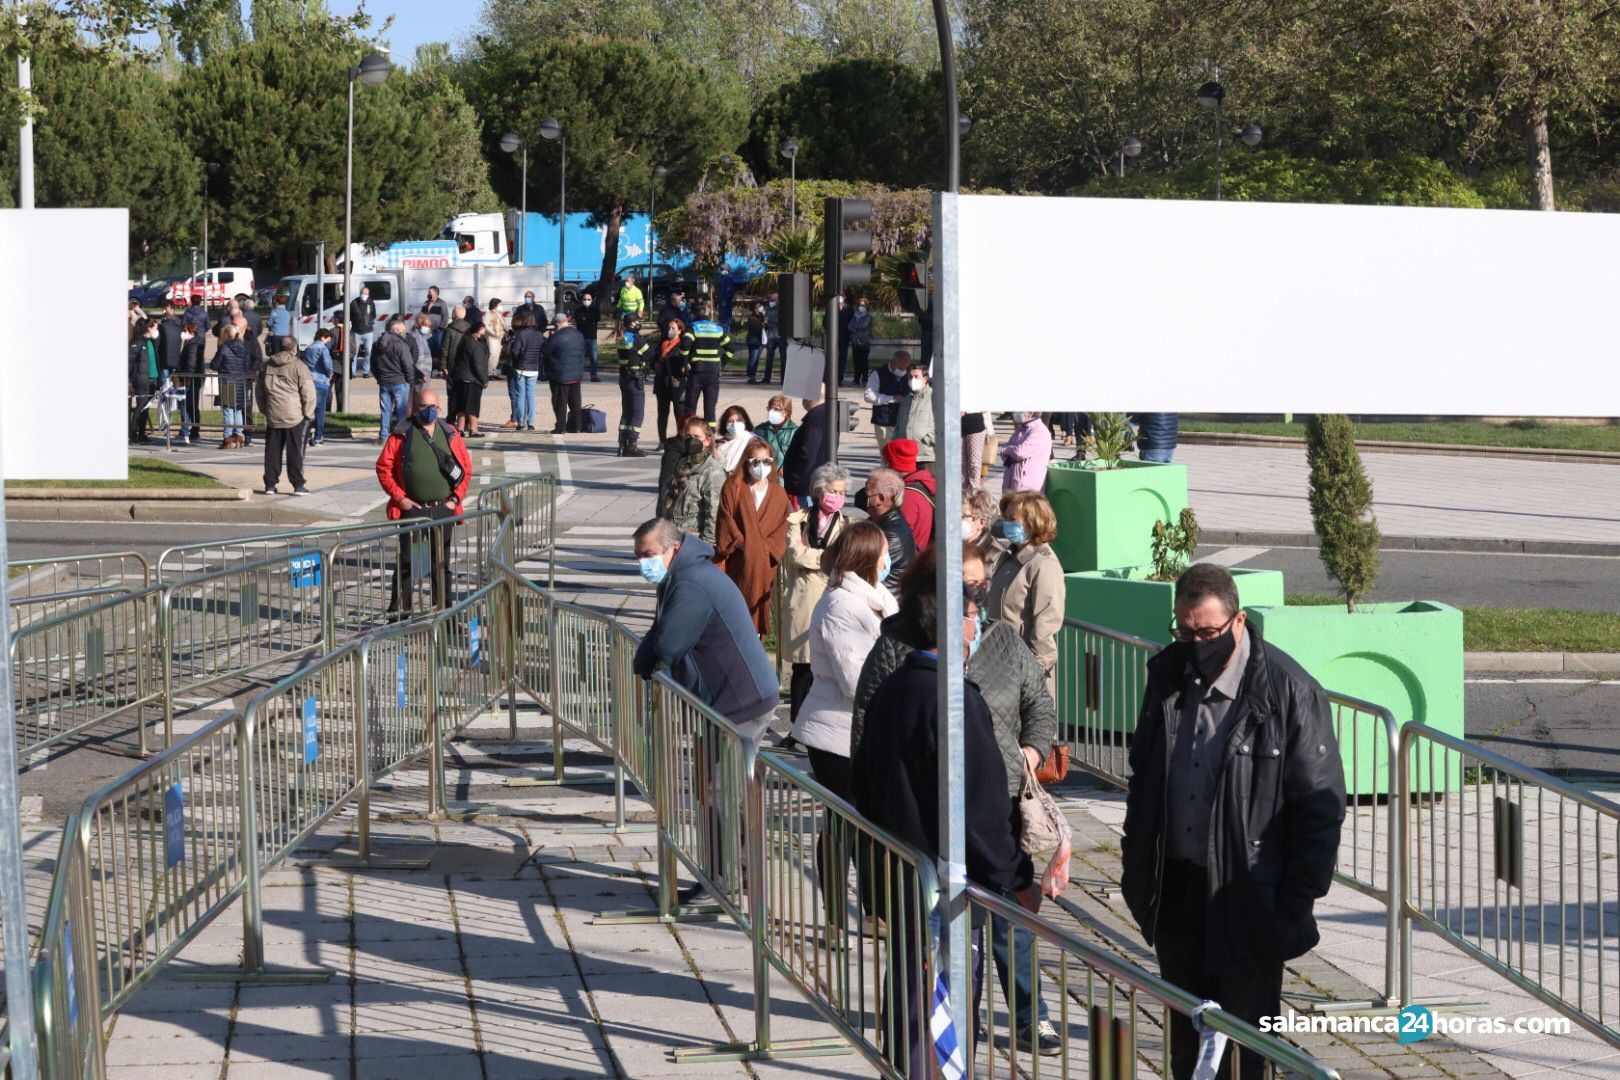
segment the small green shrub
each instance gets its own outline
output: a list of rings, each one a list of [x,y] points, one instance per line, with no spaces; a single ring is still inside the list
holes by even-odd
[[[1134,445],[1135,434],[1124,413],[1091,413],[1092,433],[1085,438],[1084,448],[1087,454],[1086,464],[1091,468],[1110,469],[1118,467],[1122,455]]]
[[[1152,532],[1152,571],[1149,580],[1160,582],[1174,582],[1188,566],[1198,544],[1199,529],[1194,511],[1189,507],[1182,510],[1178,523],[1173,525],[1161,520],[1155,522]]]
[[[1356,600],[1372,590],[1380,570],[1380,530],[1372,512],[1372,488],[1354,441],[1355,429],[1348,417],[1341,414],[1317,414],[1307,422],[1306,435],[1309,476],[1309,503],[1315,530],[1320,541],[1320,559],[1330,576],[1339,582],[1348,611],[1354,613]]]

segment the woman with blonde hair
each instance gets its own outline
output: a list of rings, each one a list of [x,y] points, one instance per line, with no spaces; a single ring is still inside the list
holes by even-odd
[[[783,579],[783,625],[777,629],[783,659],[791,665],[790,688],[790,718],[795,720],[812,683],[809,637],[813,612],[827,586],[831,549],[850,521],[843,513],[850,476],[847,469],[834,463],[823,463],[810,475],[811,505],[790,514]]]
[[[1055,669],[1058,658],[1056,639],[1064,619],[1066,588],[1061,564],[1049,545],[1057,533],[1055,516],[1046,496],[1035,492],[1021,491],[1003,495],[1000,505],[1001,518],[992,533],[1007,544],[1007,551],[1001,556],[992,573],[987,604],[990,617],[1009,624],[1032,650],[1050,692],[1055,696]]]

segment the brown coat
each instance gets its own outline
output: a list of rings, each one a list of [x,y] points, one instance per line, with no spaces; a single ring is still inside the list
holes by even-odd
[[[770,601],[777,570],[785,555],[788,518],[791,508],[786,492],[776,483],[768,483],[765,496],[757,511],[753,492],[747,483],[732,475],[722,489],[717,517],[715,562],[737,586],[753,615],[756,627],[762,636],[770,631]]]

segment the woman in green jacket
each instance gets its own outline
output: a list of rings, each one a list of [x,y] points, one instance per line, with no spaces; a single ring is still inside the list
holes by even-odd
[[[766,422],[755,428],[753,434],[772,449],[779,477],[781,472],[788,447],[798,429],[798,425],[792,420],[792,401],[785,396],[779,394],[770,398],[767,404],[768,409]]]

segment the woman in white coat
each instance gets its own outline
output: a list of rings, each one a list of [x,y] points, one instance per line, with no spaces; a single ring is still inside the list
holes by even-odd
[[[896,600],[880,583],[888,570],[887,540],[881,528],[869,521],[848,524],[823,561],[829,567],[827,588],[811,615],[809,647],[813,681],[791,732],[807,749],[812,772],[818,781],[842,798],[850,798],[851,721],[856,687],[863,664],[881,632],[881,621],[897,612]]]

